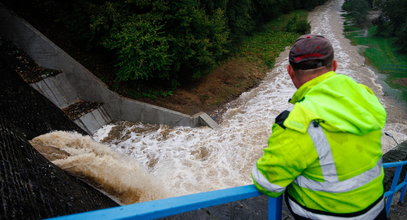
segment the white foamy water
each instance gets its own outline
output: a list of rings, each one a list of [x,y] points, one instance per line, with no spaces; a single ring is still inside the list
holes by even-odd
[[[103,142],[106,146],[97,143],[89,144],[86,139],[87,146],[95,144],[94,151],[90,152],[85,151],[88,156],[95,156],[99,162],[89,165],[83,164],[93,169],[102,168],[101,175],[97,174],[93,178],[106,180],[123,178],[125,190],[117,193],[126,196],[126,190],[132,189],[145,191],[135,197],[143,196],[147,198],[155,199],[160,197],[156,185],[152,184],[148,188],[149,183],[161,184],[162,195],[174,196],[243,185],[252,183],[250,176],[251,169],[255,162],[263,154],[263,148],[267,146],[267,142],[275,117],[282,111],[291,107],[288,100],[296,90],[286,72],[288,51],[284,51],[276,62],[275,67],[258,87],[242,94],[224,114],[219,128],[213,130],[206,127],[196,128],[180,127],[170,128],[164,125],[151,125],[139,123],[123,122],[113,125],[109,125],[97,131],[93,137],[96,141]],[[385,105],[389,116],[385,131],[393,135],[399,143],[407,139],[407,129],[406,110],[388,96],[384,96],[382,87],[377,83],[377,78],[374,72],[364,65],[364,58],[357,53],[357,48],[350,45],[349,41],[343,37],[342,28],[342,20],[340,16],[340,6],[344,0],[333,0],[311,12],[309,18],[312,28],[312,33],[325,35],[332,43],[335,49],[335,57],[339,65],[337,72],[349,75],[359,82],[368,85],[380,98]],[[52,143],[65,145],[58,148],[78,158],[82,156],[80,150],[70,150],[69,146],[75,146],[67,139],[65,143]],[[393,139],[387,136],[383,136],[382,140],[385,153],[395,145]],[[68,166],[78,167],[79,160],[71,160],[63,156],[64,162],[57,158],[61,166]],[[125,157],[123,158],[114,153],[105,153],[109,148]],[[120,183],[107,181],[110,187],[114,187]],[[79,138],[68,134],[62,138]],[[81,175],[89,171],[74,170]],[[53,145],[47,140],[40,140],[47,145]],[[103,153],[97,153],[98,149],[102,149]],[[109,171],[102,170],[109,167]],[[56,139],[53,137],[42,137],[47,138]]]
[[[131,156],[145,166],[149,173],[160,179],[170,187],[175,195],[180,195],[242,185],[251,183],[250,171],[255,161],[261,156],[268,139],[275,116],[289,107],[288,100],[295,91],[285,71],[287,60],[277,61],[278,65],[269,75],[266,80],[256,88],[241,95],[237,101],[241,104],[237,107],[229,109],[223,116],[223,121],[218,129],[213,130],[207,127],[195,128],[182,127],[170,128],[166,126],[146,125],[138,123],[126,123],[119,126],[118,131],[113,132],[116,139],[108,141],[111,148],[118,152]],[[95,134],[95,140],[103,139],[106,132],[102,130]],[[105,129],[115,129],[111,127]]]

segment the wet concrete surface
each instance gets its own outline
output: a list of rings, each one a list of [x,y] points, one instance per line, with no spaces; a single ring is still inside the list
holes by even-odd
[[[37,136],[55,130],[76,131],[83,134],[87,134],[65,116],[63,112],[26,83],[10,68],[10,64],[4,54],[0,52],[0,161],[0,192],[1,198],[0,219],[39,219],[116,206],[115,202],[79,179],[68,174],[48,161],[31,146],[28,141]]]

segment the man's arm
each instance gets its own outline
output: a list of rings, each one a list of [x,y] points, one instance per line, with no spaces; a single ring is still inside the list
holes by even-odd
[[[311,158],[307,155],[309,154],[304,146],[308,144],[312,144],[312,142],[307,134],[302,134],[296,131],[286,128],[285,129],[277,124],[273,124],[273,132],[268,142],[268,147],[264,149],[264,154],[257,162],[252,171],[252,176],[254,183],[258,190],[267,195],[273,197],[277,197],[282,194],[288,185],[300,175],[309,163]]]

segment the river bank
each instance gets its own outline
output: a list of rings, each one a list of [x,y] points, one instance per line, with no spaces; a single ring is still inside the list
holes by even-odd
[[[383,75],[370,66],[364,57],[360,53],[360,48],[352,44],[350,40],[345,37],[344,26],[344,18],[342,8],[343,0],[333,0],[311,12],[309,18],[310,19],[313,33],[319,33],[328,37],[333,44],[335,52],[335,58],[338,62],[338,67],[337,72],[350,76],[359,82],[366,85],[372,89],[379,98],[386,109],[388,113],[387,118],[387,123],[384,131],[392,135],[400,143],[407,139],[407,105],[396,96],[388,92],[391,88],[383,81]],[[396,143],[391,137],[383,136],[382,140],[384,153],[396,145]]]
[[[407,55],[397,51],[397,46],[392,38],[388,37],[388,38],[378,35],[378,26],[371,24],[372,20],[380,15],[380,11],[371,11],[369,17],[369,25],[364,28],[355,25],[350,21],[351,17],[345,16],[344,27],[344,34],[352,43],[354,45],[359,48],[359,52],[366,58],[366,64],[371,66],[380,77],[385,87],[385,91],[383,91],[404,103],[407,103]]]

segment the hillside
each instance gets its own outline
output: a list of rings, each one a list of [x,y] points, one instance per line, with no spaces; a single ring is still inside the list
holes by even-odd
[[[159,85],[161,83],[141,85],[148,92],[140,94],[140,89],[135,90],[133,82],[118,82],[115,77],[114,59],[111,54],[106,53],[97,48],[88,50],[85,45],[81,45],[71,39],[73,34],[50,18],[28,7],[13,8],[17,13],[92,72],[106,83],[109,88],[124,96],[191,115],[203,111],[209,114],[216,119],[223,105],[238,97],[242,93],[256,86],[263,79],[274,64],[274,60],[285,47],[290,45],[300,34],[297,26],[293,28],[293,21],[303,22],[300,28],[302,31],[307,30],[306,11],[295,11],[289,14],[283,15],[267,24],[251,36],[245,38],[239,48],[216,66],[212,71],[196,81],[186,83],[173,90],[162,90]]]

